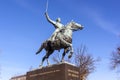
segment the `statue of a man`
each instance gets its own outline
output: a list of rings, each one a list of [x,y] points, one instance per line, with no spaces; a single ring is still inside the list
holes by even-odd
[[[49,39],[50,41],[54,41],[57,35],[60,31],[62,29],[64,29],[64,26],[61,22],[60,18],[57,18],[56,21],[51,20],[50,17],[49,17],[47,12],[45,12],[46,19],[48,20],[49,23],[50,21],[51,25],[52,23],[55,28],[55,30],[52,35]]]
[[[64,31],[66,29],[64,26],[61,22],[60,18],[57,18],[56,21],[51,20],[50,17],[49,17],[47,12],[45,12],[46,19],[48,20],[48,22],[50,22],[51,24],[53,24],[54,27],[55,27],[55,31],[53,33],[52,36],[48,39],[48,41],[54,42],[56,40],[56,37],[57,37],[57,39],[60,39],[65,44],[72,47],[72,44],[66,41],[63,37],[62,35],[64,35]],[[73,50],[73,49],[72,49]],[[73,51],[72,52],[73,52]]]

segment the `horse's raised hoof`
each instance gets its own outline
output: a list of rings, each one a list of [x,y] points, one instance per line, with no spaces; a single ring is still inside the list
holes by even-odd
[[[70,54],[68,56],[69,60],[72,56],[73,52],[70,52]]]
[[[72,56],[70,55],[68,56],[69,60]]]

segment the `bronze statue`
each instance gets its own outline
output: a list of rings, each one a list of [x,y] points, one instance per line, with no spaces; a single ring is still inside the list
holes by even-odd
[[[61,62],[65,61],[64,60],[64,57],[66,53],[70,51],[70,53],[68,57],[71,58],[72,54],[73,54],[72,39],[72,33],[75,31],[84,29],[82,28],[84,27],[80,24],[76,23],[73,21],[72,21],[66,25],[63,25],[61,22],[60,18],[56,18],[58,19],[55,21],[51,20],[49,16],[48,17],[47,9],[46,7],[46,10],[45,15],[49,23],[50,22],[55,28],[55,30],[52,35],[48,40],[44,41],[36,53],[37,54],[38,54],[43,50],[41,49],[45,49],[46,50],[46,54],[43,58],[41,63],[40,66],[42,66],[45,59],[47,60],[47,64],[49,65],[48,59],[50,55],[55,51],[53,50],[57,50],[64,49],[64,53],[63,51]]]
[[[43,57],[42,62],[40,66],[42,66],[45,59],[47,60],[47,64],[49,65],[48,59],[50,55],[55,51],[53,50],[57,50],[64,49],[64,51],[62,55],[62,58],[61,63],[64,59],[64,57],[66,53],[70,51],[70,53],[68,57],[71,58],[72,54],[73,54],[72,41],[72,35],[73,31],[82,30],[83,28],[84,27],[80,24],[76,23],[72,21],[71,22],[67,24],[64,28],[59,30],[58,34],[56,36],[54,41],[47,39],[49,40],[44,41],[39,49],[36,53],[37,54],[41,52],[43,48],[44,49],[46,50],[46,55]]]
[[[57,18],[56,21],[51,20],[50,17],[49,17],[47,12],[45,12],[46,19],[48,20],[49,23],[50,21],[51,25],[52,23],[55,28],[55,30],[49,40],[52,41],[54,41],[56,36],[58,33],[58,31],[59,33],[61,29],[64,29],[64,26],[61,22],[60,18]]]

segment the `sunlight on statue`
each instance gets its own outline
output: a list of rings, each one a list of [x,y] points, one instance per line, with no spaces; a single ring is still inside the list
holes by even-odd
[[[60,31],[60,30],[64,29],[64,25],[61,23],[61,19],[59,18],[56,19],[56,21],[51,20],[49,17],[47,12],[45,12],[46,19],[48,20],[49,23],[50,21],[51,25],[52,23],[55,28],[55,30],[49,40],[52,41],[54,41],[56,36]]]
[[[40,47],[36,53],[37,54],[38,54],[43,50],[41,49],[45,49],[46,51],[46,55],[44,56],[40,65],[40,67],[42,66],[45,59],[47,60],[47,64],[49,65],[48,59],[50,55],[55,51],[53,50],[57,50],[60,51],[60,49],[64,49],[64,53],[63,51],[61,62],[65,61],[64,60],[64,57],[66,54],[67,53],[70,51],[69,56],[68,54],[68,58],[71,58],[73,53],[72,40],[72,33],[75,31],[82,30],[83,28],[83,26],[82,25],[77,23],[73,21],[69,22],[67,25],[63,25],[61,22],[61,19],[59,18],[56,19],[56,21],[54,21],[51,19],[50,18],[47,12],[47,11],[46,9],[45,16],[48,22],[52,24],[54,26],[55,30],[49,39],[43,42]]]

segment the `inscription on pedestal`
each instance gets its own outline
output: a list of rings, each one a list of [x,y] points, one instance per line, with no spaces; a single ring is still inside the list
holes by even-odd
[[[41,73],[35,74],[30,75],[30,77],[40,76],[52,74],[54,73],[55,75],[55,73],[61,71],[59,70],[53,70],[55,71],[50,71]]]
[[[26,80],[80,80],[79,75],[79,69],[76,67],[72,65],[66,63],[62,63],[62,64],[53,65],[48,67],[45,67],[41,69],[37,69],[29,72],[27,72]]]
[[[79,78],[79,72],[74,70],[68,69],[68,76],[71,77]]]

